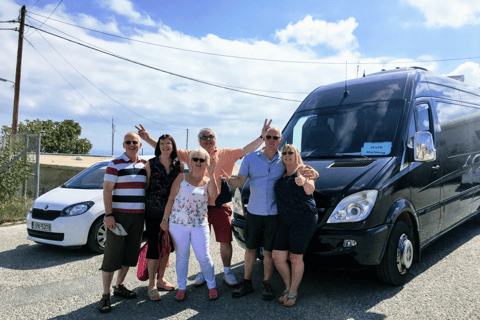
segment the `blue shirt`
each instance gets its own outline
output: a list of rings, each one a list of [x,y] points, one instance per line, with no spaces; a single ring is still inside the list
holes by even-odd
[[[281,162],[280,151],[275,155],[271,161],[261,151],[252,152],[245,156],[238,174],[247,177],[250,181],[250,188],[251,192],[247,208],[250,213],[265,216],[278,214],[274,187],[278,179],[282,177],[285,172],[285,168]]]

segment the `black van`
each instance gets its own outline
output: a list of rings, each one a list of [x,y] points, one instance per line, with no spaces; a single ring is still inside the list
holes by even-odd
[[[402,285],[413,262],[420,259],[421,250],[441,235],[480,212],[480,91],[463,83],[417,67],[384,71],[355,79],[316,88],[298,107],[283,131],[283,143],[293,144],[298,148],[305,163],[315,168],[320,174],[314,194],[319,215],[318,227],[305,255],[306,264],[343,268],[375,266],[380,279],[387,284]],[[249,189],[247,185],[234,198],[234,213],[233,230],[236,238],[243,244],[244,206],[248,205]]]

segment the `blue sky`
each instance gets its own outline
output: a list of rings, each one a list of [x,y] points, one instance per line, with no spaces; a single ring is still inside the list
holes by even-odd
[[[347,78],[391,68],[416,65],[443,74],[464,74],[466,83],[480,87],[480,57],[479,43],[480,5],[479,0],[419,0],[363,1],[341,0],[305,1],[240,1],[66,0],[0,0],[0,21],[16,20],[21,5],[27,6],[29,24],[39,26],[51,14],[51,18],[42,25],[42,29],[67,38],[84,42],[155,68],[208,82],[242,88],[246,91],[286,99],[282,100],[249,95],[194,82],[114,58],[53,36],[30,29],[26,29],[22,70],[19,121],[27,119],[55,120],[74,119],[83,127],[82,137],[91,140],[94,150],[110,151],[112,142],[111,117],[116,123],[115,154],[121,153],[122,136],[141,122],[155,138],[167,132],[175,137],[180,148],[186,148],[186,128],[189,132],[189,148],[197,148],[196,134],[201,127],[212,127],[217,133],[217,144],[221,147],[242,147],[259,136],[264,118],[273,118],[273,125],[282,129],[301,100],[317,86],[344,80],[347,70]],[[0,30],[0,78],[14,81],[18,33],[10,30]],[[10,83],[0,82],[0,125],[11,125],[14,92]],[[185,50],[262,59],[321,63],[292,63],[252,60],[201,54]],[[77,28],[63,22],[158,45],[153,45],[116,38]],[[1,28],[13,28],[18,24],[0,23]],[[152,149],[145,145],[145,153],[152,153]],[[164,46],[185,49],[175,51]],[[437,61],[470,57],[462,60]],[[345,71],[345,60],[349,63]]]

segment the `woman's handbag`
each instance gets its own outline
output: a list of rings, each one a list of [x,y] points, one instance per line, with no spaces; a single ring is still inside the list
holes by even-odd
[[[215,201],[215,205],[218,210],[225,203],[231,202],[232,200],[231,188],[228,184],[226,180],[221,180],[221,190]]]
[[[148,241],[140,249],[139,259],[137,266],[137,278],[141,281],[145,281],[149,280],[148,267],[148,260],[146,256],[148,249]],[[160,230],[158,248],[160,255],[159,254],[160,259],[165,255],[169,256],[170,252],[174,252],[174,248],[171,241],[171,234],[167,231]],[[156,272],[159,276],[160,264],[159,264]],[[168,267],[169,265],[168,261],[166,267]]]

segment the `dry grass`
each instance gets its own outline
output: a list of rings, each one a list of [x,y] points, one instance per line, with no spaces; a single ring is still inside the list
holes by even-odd
[[[0,204],[0,225],[7,222],[15,222],[25,220],[28,211],[34,202],[33,199],[20,197],[18,198],[14,198],[5,202],[7,203]]]

